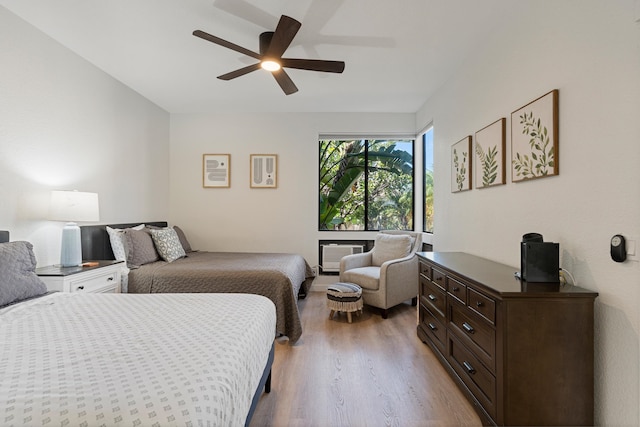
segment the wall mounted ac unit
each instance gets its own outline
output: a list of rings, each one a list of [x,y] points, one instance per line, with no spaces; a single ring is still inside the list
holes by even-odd
[[[332,244],[328,245],[322,245],[322,272],[339,272],[341,258],[347,255],[363,252],[364,246],[360,245],[353,245]]]

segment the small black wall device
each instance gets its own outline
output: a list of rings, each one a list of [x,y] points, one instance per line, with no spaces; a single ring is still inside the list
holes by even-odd
[[[534,233],[529,233],[523,237],[521,244],[521,276],[522,280],[533,283],[559,283],[559,244],[551,242],[543,242],[541,235]],[[536,235],[533,239],[529,238],[531,235]]]
[[[626,241],[623,235],[617,234],[612,237],[610,245],[610,251],[611,257],[614,261],[619,262],[623,262],[627,259],[626,248]]]

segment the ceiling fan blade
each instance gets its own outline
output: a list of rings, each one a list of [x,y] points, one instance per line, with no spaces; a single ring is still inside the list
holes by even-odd
[[[272,74],[286,95],[289,95],[298,91],[298,89],[286,72],[282,69],[272,72]]]
[[[289,46],[297,33],[301,26],[300,22],[286,15],[282,15],[272,37],[269,47],[265,53],[265,57],[276,58],[280,58]]]
[[[244,75],[256,70],[260,69],[261,67],[260,63],[256,63],[236,70],[219,76],[216,78],[223,80],[230,80]]]
[[[257,53],[245,48],[220,38],[207,33],[200,30],[196,30],[192,33],[195,36],[230,49],[235,51],[257,59],[261,59],[261,55]]]
[[[333,61],[325,60],[305,59],[282,58],[280,62],[282,67],[324,72],[341,73],[344,71],[345,65],[344,61]]]

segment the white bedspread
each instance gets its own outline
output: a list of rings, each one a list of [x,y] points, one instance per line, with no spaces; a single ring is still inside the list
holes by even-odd
[[[119,425],[138,426],[195,425],[236,426],[244,423],[275,337],[276,312],[273,303],[265,297],[245,294],[158,294],[150,295],[57,293],[0,310],[0,425],[69,426]]]

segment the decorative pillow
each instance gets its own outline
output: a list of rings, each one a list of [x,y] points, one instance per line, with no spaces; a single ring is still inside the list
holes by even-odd
[[[159,260],[159,257],[150,234],[148,230],[125,229],[123,235],[123,242],[127,256],[126,260],[128,267],[133,268]]]
[[[127,261],[127,254],[125,250],[123,239],[123,234],[126,229],[116,229],[106,226],[106,229],[109,236],[111,245],[115,260],[123,261]],[[132,229],[136,230],[140,230],[144,229],[145,225],[141,224],[132,228]]]
[[[47,290],[46,286],[39,277],[35,274],[36,260],[32,244],[28,242],[20,241],[4,243],[0,243],[0,307],[25,299],[45,294]]]
[[[376,266],[380,266],[385,262],[390,260],[402,258],[410,254],[411,248],[411,235],[389,234],[385,234],[381,233],[376,236],[373,250],[372,251],[372,264]]]
[[[159,254],[165,261],[169,262],[176,261],[174,260],[187,256],[178,235],[175,229],[171,228],[165,228],[163,229],[154,229],[150,230],[153,241]]]
[[[176,232],[180,241],[181,244],[185,252],[185,253],[192,252],[193,250],[184,233],[182,229],[177,226],[172,227]]]

